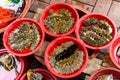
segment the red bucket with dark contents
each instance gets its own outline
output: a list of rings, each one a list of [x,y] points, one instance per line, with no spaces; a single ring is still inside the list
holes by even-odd
[[[63,37],[57,38],[50,43],[46,49],[44,57],[45,63],[45,64],[50,72],[59,77],[64,78],[71,78],[76,76],[80,74],[85,68],[87,64],[88,60],[88,54],[87,50],[81,42],[76,39],[75,38],[66,36],[67,37]]]
[[[7,28],[3,35],[3,41],[5,48],[13,54],[17,56],[27,56],[33,54],[42,46],[44,39],[45,35],[43,31],[38,22],[32,19],[28,18],[21,18],[23,19],[19,19],[11,23]]]
[[[20,57],[13,56],[12,54],[5,49],[1,49],[0,52],[0,74],[1,72],[0,80],[19,80],[23,74],[26,68],[27,68],[27,64],[28,64],[26,60]],[[26,67],[25,65],[26,63]]]

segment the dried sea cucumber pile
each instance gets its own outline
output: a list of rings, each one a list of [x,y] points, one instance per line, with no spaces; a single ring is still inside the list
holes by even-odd
[[[55,71],[62,74],[68,74],[73,72],[77,70],[82,66],[84,55],[83,51],[81,51],[77,49],[77,45],[75,44],[73,43],[75,42],[70,41],[68,42],[62,43],[61,45],[56,47],[53,51],[50,56],[50,63]]]
[[[112,29],[108,22],[107,22],[103,20],[98,21],[96,18],[90,18],[86,19],[83,23],[83,26],[85,26],[81,29],[80,34],[80,38],[88,44],[92,45],[93,46],[101,46],[105,44],[111,40],[112,39],[111,32],[112,34]]]
[[[56,13],[52,10],[49,11],[49,15],[48,16],[44,21],[44,23],[49,30],[51,32],[55,34],[62,33],[64,33],[68,31],[72,28],[74,21],[74,17],[73,19],[71,13],[67,10],[66,9],[62,9],[57,12]]]
[[[25,22],[21,24],[20,25],[18,28],[11,32],[8,39],[9,39],[9,44],[12,49],[17,50],[22,50],[28,47],[29,46],[30,46],[30,50],[31,50],[35,49],[38,44],[40,40],[40,35],[38,30],[35,24],[30,24],[29,22]]]

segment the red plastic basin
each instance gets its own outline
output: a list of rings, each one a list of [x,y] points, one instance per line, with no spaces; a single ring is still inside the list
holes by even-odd
[[[65,36],[71,34],[75,29],[78,23],[79,16],[75,8],[72,6],[68,4],[64,3],[54,3],[56,4],[52,4],[46,7],[40,15],[40,24],[41,26],[44,30],[49,36],[56,37]],[[74,18],[75,19],[72,29],[71,28],[68,32],[61,34],[55,34],[49,31],[44,24],[44,21],[45,19],[48,15],[50,9],[54,9],[52,10],[57,11],[61,9],[66,9],[70,11],[72,16],[72,18]]]
[[[104,15],[97,13],[90,13],[92,14],[88,14],[80,18],[78,26],[76,28],[75,33],[78,40],[80,41],[88,48],[96,50],[103,49],[109,46],[115,39],[117,35],[117,31],[115,23],[108,17]],[[110,41],[105,44],[101,46],[93,46],[86,43],[80,38],[80,30],[82,29],[84,20],[88,19],[89,18],[95,18],[99,20],[104,20],[108,22],[111,26],[112,30],[112,35],[111,33],[112,39]]]
[[[87,64],[88,60],[88,54],[87,50],[84,46],[84,44],[83,44],[79,41],[76,39],[75,38],[66,36],[67,37],[63,37],[57,38],[50,43],[46,49],[44,57],[45,63],[49,71],[55,75],[62,78],[71,78],[76,76],[80,74],[85,68]],[[68,41],[72,41],[76,44],[78,45],[78,49],[84,52],[84,60],[82,66],[76,71],[70,74],[62,74],[58,73],[55,71],[53,69],[49,61],[49,57],[55,47],[63,43],[68,42]]]
[[[7,27],[7,28],[3,35],[3,41],[5,48],[13,54],[17,56],[27,56],[35,53],[42,45],[43,44],[45,35],[42,28],[40,26],[38,22],[32,19],[28,18],[24,18],[16,20],[13,22],[8,26]],[[23,50],[19,51],[11,49],[8,43],[8,37],[11,32],[15,29],[19,27],[18,26],[23,22],[25,22],[34,23],[37,27],[40,34],[40,41],[38,45],[35,49],[31,51],[28,49]]]

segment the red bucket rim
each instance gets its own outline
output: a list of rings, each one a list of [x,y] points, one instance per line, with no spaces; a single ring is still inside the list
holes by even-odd
[[[55,3],[48,6],[44,9],[40,15],[40,22],[39,22],[44,31],[49,35],[53,37],[59,37],[68,35],[72,33],[72,31],[73,33],[78,23],[79,17],[79,16],[75,8],[72,6],[66,3],[60,2],[57,3]],[[43,21],[45,19],[43,19],[45,16],[46,12],[52,8],[53,6],[58,6],[56,5],[60,5],[63,6],[61,5],[67,6],[66,9],[68,7],[72,9],[73,10],[75,14],[73,14],[77,17],[75,22],[74,23],[74,24],[71,30],[69,30],[69,31],[62,34],[55,34],[49,31],[48,32],[48,28],[47,30],[46,28]],[[56,7],[56,8],[57,8],[58,7]]]
[[[35,53],[42,45],[44,41],[45,35],[43,30],[40,26],[40,24],[36,21],[32,19],[28,18],[20,18],[22,19],[18,19],[14,21],[9,25],[7,27],[3,35],[3,43],[6,49],[13,54],[17,56],[27,56]],[[20,23],[25,21],[32,22],[36,24],[39,29],[39,31],[41,34],[41,39],[37,47],[32,51],[26,52],[24,53],[15,51],[10,48],[10,45],[9,47],[7,42],[8,36],[11,31],[12,30],[13,31],[14,26],[13,25],[19,22]],[[11,30],[9,30],[10,28]]]
[[[120,47],[119,39],[120,41],[120,36],[117,36],[117,37],[111,45],[110,44],[109,51],[109,56],[111,60],[116,67],[120,69],[120,63],[116,62],[118,61],[116,53],[118,48],[119,45]]]
[[[80,74],[84,69],[87,66],[87,62],[88,62],[88,53],[86,47],[79,41],[76,38],[73,38],[73,37],[68,37],[68,36],[65,36],[65,37],[59,37],[59,38],[57,38],[50,43],[46,49],[44,57],[45,63],[49,71],[55,75],[62,78],[71,78],[74,77]],[[52,68],[52,66],[50,65],[48,57],[49,58],[49,55],[50,55],[48,51],[52,47],[52,45],[54,45],[55,42],[56,44],[58,43],[59,44],[57,41],[59,40],[62,41],[62,40],[69,39],[68,41],[72,41],[75,42],[77,45],[79,44],[79,45],[81,45],[82,49],[84,51],[84,61],[83,61],[83,65],[78,70],[70,74],[60,74],[54,71]],[[65,41],[66,42],[66,41]],[[61,44],[61,43],[60,44]]]
[[[54,79],[52,80],[57,80],[57,78],[52,74],[48,71],[44,69],[40,68],[34,68],[36,69],[32,69],[36,72],[41,71],[45,73],[51,77]],[[25,73],[21,78],[20,80],[24,80],[27,75],[27,73]]]

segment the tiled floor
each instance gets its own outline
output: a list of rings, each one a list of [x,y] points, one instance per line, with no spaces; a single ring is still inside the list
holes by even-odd
[[[26,16],[27,17],[35,19],[35,20],[39,21],[39,15],[45,7],[46,7],[51,4],[58,2],[63,2],[83,8],[85,10],[89,11],[91,13],[100,13],[106,15],[112,19],[115,23],[118,30],[118,35],[120,34],[120,30],[119,32],[120,26],[120,0],[32,0],[34,1],[32,5],[31,3],[31,7],[29,11]],[[110,61],[110,60],[107,54],[103,54],[103,52],[101,53],[100,51],[100,54],[95,58],[89,58],[89,62],[87,67],[86,68],[83,72],[88,75],[85,76],[88,76],[96,70],[100,68],[102,66],[108,66],[115,67]],[[77,79],[76,78],[72,79],[68,79],[71,80],[85,80],[85,79],[78,78],[80,77],[78,76],[77,75]],[[94,68],[90,65],[95,65]],[[89,80],[87,78],[86,80]],[[62,80],[61,78],[60,80]]]

